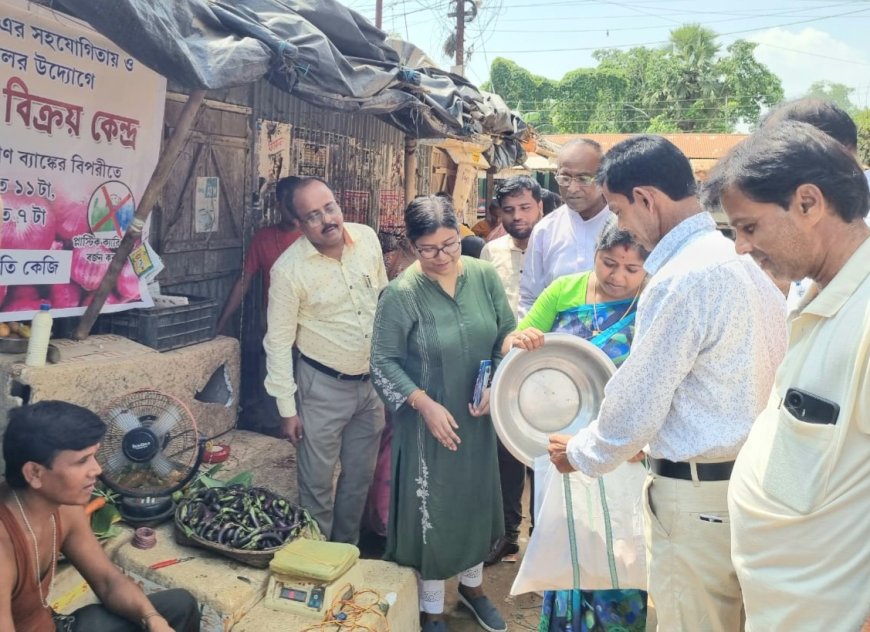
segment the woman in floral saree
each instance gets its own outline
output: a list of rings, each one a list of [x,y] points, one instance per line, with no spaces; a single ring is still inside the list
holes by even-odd
[[[627,358],[634,333],[637,301],[645,280],[643,264],[648,253],[634,241],[629,233],[618,230],[614,219],[606,224],[598,238],[593,271],[557,278],[538,298],[515,332],[508,336],[504,344],[505,354],[511,347],[537,348],[527,342],[548,332],[568,333],[582,337],[602,349],[618,367]],[[545,592],[538,632],[632,632],[645,630],[647,597],[643,590],[602,590],[596,591],[561,590]]]

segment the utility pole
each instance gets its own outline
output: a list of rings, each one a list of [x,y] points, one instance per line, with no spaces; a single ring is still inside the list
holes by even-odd
[[[376,0],[375,25],[378,29],[382,29],[383,0]]]
[[[456,0],[456,17],[457,21],[456,32],[456,46],[455,55],[457,70],[457,74],[464,76],[465,19],[465,0]]]

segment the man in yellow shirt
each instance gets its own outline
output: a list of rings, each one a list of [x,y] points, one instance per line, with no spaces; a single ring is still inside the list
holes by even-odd
[[[334,541],[355,543],[369,487],[373,477],[384,418],[383,406],[372,386],[368,372],[372,332],[378,294],[388,284],[379,239],[369,226],[343,222],[342,212],[330,187],[322,179],[310,177],[297,180],[286,194],[285,201],[296,217],[303,235],[286,250],[272,266],[267,317],[268,330],[263,343],[267,354],[266,391],[276,399],[285,435],[297,448],[297,478],[301,504],[310,511],[325,535]],[[294,378],[292,346],[296,344],[300,354]],[[333,478],[338,461],[342,467],[333,499]]]
[[[809,277],[813,282],[798,306],[789,316],[789,348],[778,371],[768,405],[756,421],[736,461],[728,493],[733,563],[743,591],[747,631],[823,629],[849,630],[870,629],[870,533],[866,525],[870,507],[870,228],[864,222],[870,202],[867,179],[852,154],[833,138],[806,123],[789,121],[762,129],[738,146],[716,166],[704,187],[705,206],[723,206],[736,232],[736,250],[750,255],[768,272],[791,281]]]

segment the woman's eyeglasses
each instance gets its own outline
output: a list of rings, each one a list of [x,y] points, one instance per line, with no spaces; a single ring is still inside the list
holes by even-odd
[[[421,258],[428,259],[434,259],[442,252],[450,256],[454,255],[461,250],[461,241],[456,241],[444,245],[440,247],[432,246],[425,246],[415,247]]]

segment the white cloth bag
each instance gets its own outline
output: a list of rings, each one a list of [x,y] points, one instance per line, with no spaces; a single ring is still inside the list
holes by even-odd
[[[552,464],[544,481],[543,501],[535,523],[534,530],[511,591],[512,595],[536,591],[581,588],[585,590],[618,589],[646,589],[646,570],[642,498],[642,492],[646,471],[641,463],[625,463],[603,477],[594,480],[578,472],[561,476]]]

